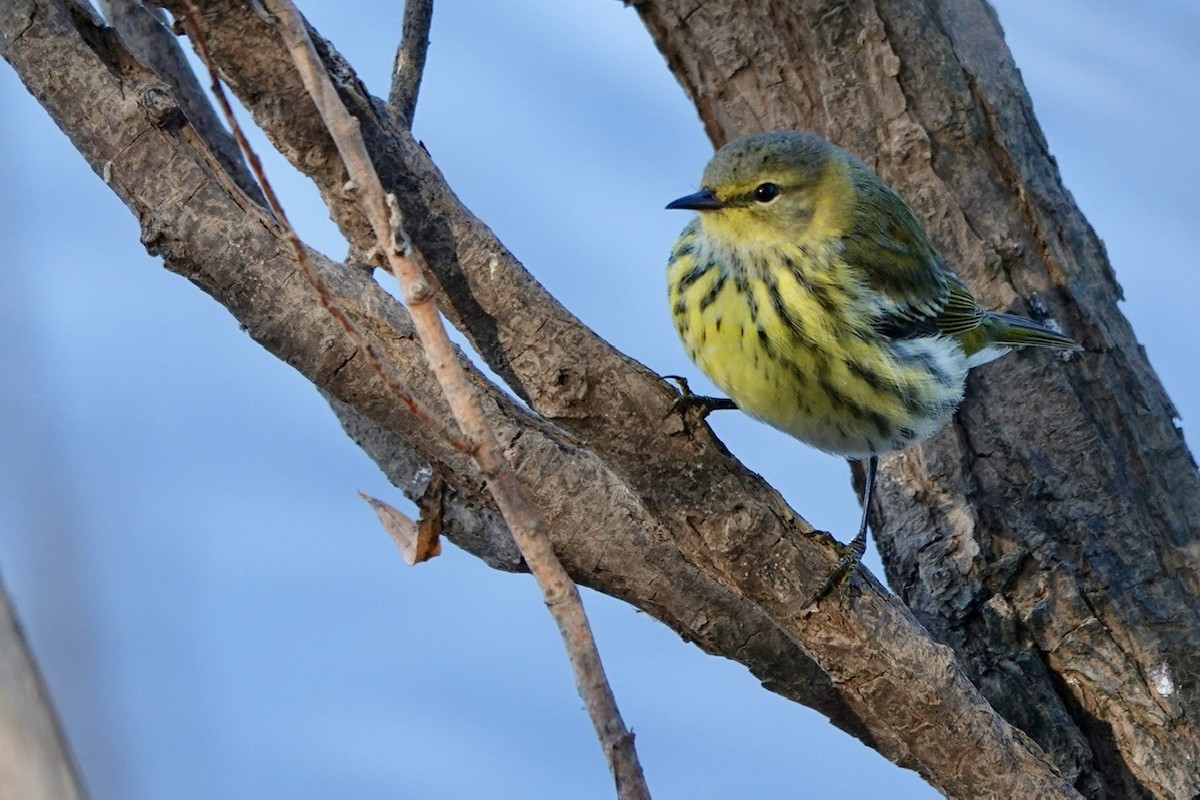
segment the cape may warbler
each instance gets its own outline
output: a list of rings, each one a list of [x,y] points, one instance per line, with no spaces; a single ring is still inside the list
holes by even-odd
[[[831,143],[808,133],[778,131],[741,137],[721,147],[704,170],[701,190],[670,203],[667,208],[699,211],[675,243],[668,266],[669,296],[674,322],[690,357],[732,399],[685,398],[706,409],[735,407],[809,444],[834,454],[868,461],[862,523],[832,581],[844,579],[863,553],[878,456],[931,436],[949,418],[962,399],[967,371],[1021,344],[1079,350],[1074,341],[1030,320],[1009,314],[985,311],[938,254],[911,208],[864,164]]]

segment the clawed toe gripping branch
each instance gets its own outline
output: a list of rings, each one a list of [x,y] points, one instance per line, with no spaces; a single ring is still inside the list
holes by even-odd
[[[732,399],[697,395],[692,392],[687,378],[676,375],[663,375],[664,379],[674,382],[679,390],[679,395],[664,415],[664,419],[678,414],[684,423],[685,430],[690,431],[693,427],[706,419],[711,412],[721,410],[737,410],[737,405]]]

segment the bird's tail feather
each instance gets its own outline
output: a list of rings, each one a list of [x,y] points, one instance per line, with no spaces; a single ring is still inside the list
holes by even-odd
[[[1036,346],[1072,350],[1082,350],[1081,346],[1070,338],[1032,320],[1019,316],[998,312],[990,312],[983,326],[988,328],[994,343],[1011,346]]]

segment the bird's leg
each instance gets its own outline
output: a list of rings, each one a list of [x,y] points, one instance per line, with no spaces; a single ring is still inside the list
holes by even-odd
[[[805,605],[811,605],[821,600],[835,590],[840,592],[844,590],[850,574],[858,565],[865,552],[868,526],[868,515],[874,491],[878,461],[877,455],[871,455],[867,462],[867,467],[862,516],[858,532],[848,545],[844,546],[841,560],[823,586]]]
[[[673,375],[667,375],[663,378],[676,383],[679,388],[680,395],[674,402],[663,419],[673,414],[678,414],[684,421],[686,428],[690,422],[702,422],[712,411],[721,410],[734,410],[739,408],[732,399],[696,395],[691,392],[687,379],[681,376]]]

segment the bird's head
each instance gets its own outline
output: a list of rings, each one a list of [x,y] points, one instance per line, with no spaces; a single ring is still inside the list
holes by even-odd
[[[824,139],[802,132],[776,131],[739,137],[718,150],[704,170],[701,190],[671,202],[666,208],[698,210],[705,234],[739,244],[813,243],[841,234],[854,198],[850,170],[852,157]]]

